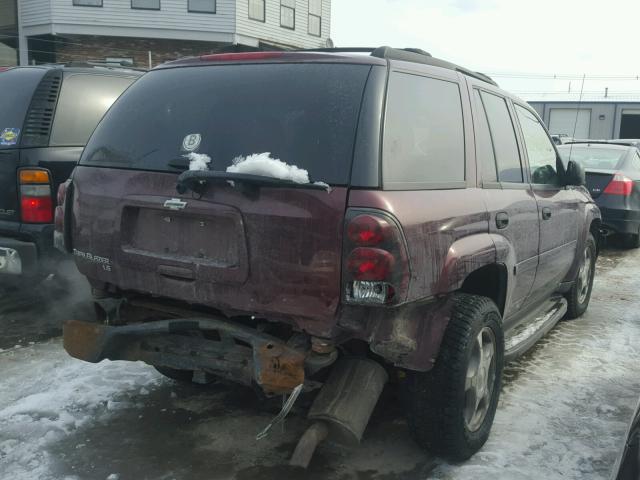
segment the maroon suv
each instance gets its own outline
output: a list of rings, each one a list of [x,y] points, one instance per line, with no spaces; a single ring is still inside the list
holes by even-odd
[[[143,360],[172,378],[204,383],[221,378],[260,388],[266,395],[287,394],[291,404],[301,391],[319,390],[308,417],[314,422],[295,451],[293,463],[306,465],[317,442],[325,437],[357,443],[386,381],[401,392],[409,425],[419,445],[451,458],[466,459],[487,440],[497,405],[504,363],[525,351],[563,317],[576,318],[587,309],[593,280],[600,214],[584,185],[584,171],[571,161],[565,171],[551,139],[535,112],[524,102],[499,89],[489,77],[432,57],[423,51],[382,48],[368,51],[276,52],[212,55],[165,64],[144,76],[117,101],[94,132],[71,179],[59,190],[58,235],[93,288],[99,318],[66,322],[64,342],[68,353],[83,360]]]

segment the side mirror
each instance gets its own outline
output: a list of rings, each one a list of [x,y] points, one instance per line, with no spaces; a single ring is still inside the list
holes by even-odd
[[[582,166],[578,163],[572,160],[570,160],[567,165],[565,173],[565,185],[578,186],[582,186],[586,185],[586,179],[585,172]]]

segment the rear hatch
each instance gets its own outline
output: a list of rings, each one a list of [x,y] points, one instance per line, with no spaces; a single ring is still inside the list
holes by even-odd
[[[89,142],[74,176],[74,211],[73,246],[79,268],[89,277],[132,290],[216,307],[228,313],[247,313],[277,318],[331,320],[339,303],[342,235],[355,138],[364,89],[371,67],[367,65],[304,63],[264,63],[185,67],[152,71],[131,87],[108,113]],[[244,173],[260,174],[257,184],[240,181],[209,181],[197,188],[177,193],[178,176],[193,162],[211,171],[222,172],[250,157],[255,168]],[[292,166],[308,171],[309,182],[320,181],[331,185],[330,192],[313,185],[282,182],[270,186],[259,182],[265,175],[304,174]],[[192,153],[205,156],[187,158]]]
[[[21,68],[17,69],[10,69],[0,73],[0,233],[2,229],[2,222],[19,222],[19,211],[17,185],[17,170],[20,164],[20,151],[19,147],[22,137],[26,115],[35,90],[47,71],[41,68]]]

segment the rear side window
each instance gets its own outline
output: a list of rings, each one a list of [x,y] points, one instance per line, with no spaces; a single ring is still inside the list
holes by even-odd
[[[389,83],[383,149],[383,172],[385,189],[400,189],[425,188],[458,184],[464,185],[465,175],[465,154],[464,131],[461,98],[458,83],[409,74],[393,72]]]
[[[295,64],[238,64],[176,68],[151,71],[133,85],[109,111],[96,130],[83,154],[81,165],[178,172],[168,164],[188,153],[183,147],[210,156],[209,170],[225,171],[236,158],[269,152],[271,157],[307,170],[312,181],[322,181],[335,185],[348,185],[359,113],[365,86],[371,67],[367,65],[299,63]]]
[[[18,68],[0,72],[0,136],[5,137],[0,142],[0,149],[14,148],[20,144],[20,134],[22,130],[25,117],[35,90],[47,71],[37,68]]]
[[[53,124],[50,142],[50,146],[84,146],[98,123],[111,105],[135,79],[131,77],[123,77],[93,74],[72,74],[64,76]]]
[[[511,119],[505,99],[504,98],[482,91],[481,95],[489,123],[498,170],[498,178],[500,182],[523,183],[523,175],[514,126]]]
[[[493,144],[482,100],[479,91],[475,89],[474,93],[475,109],[476,113],[475,117],[476,123],[475,127],[476,147],[476,152],[477,162],[481,169],[483,182],[497,182],[497,171]]]

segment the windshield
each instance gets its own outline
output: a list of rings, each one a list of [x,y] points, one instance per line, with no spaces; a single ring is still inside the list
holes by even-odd
[[[193,152],[209,156],[208,170],[224,171],[240,158],[268,154],[272,158],[308,171],[310,180],[319,180],[336,185],[348,185],[358,116],[363,92],[370,67],[365,65],[325,64],[264,64],[260,65],[230,65],[172,69],[151,72],[131,87],[107,114],[90,140],[81,160],[82,165],[162,171],[177,171],[168,163]]]
[[[626,149],[615,148],[580,146],[573,145],[560,147],[558,149],[565,163],[572,160],[582,165],[584,168],[591,169],[614,170],[618,168],[627,151]]]
[[[38,68],[21,68],[17,69],[10,69],[0,73],[0,149],[14,148],[20,144],[20,134],[22,130],[25,116],[31,101],[34,91],[46,72],[46,70]]]

